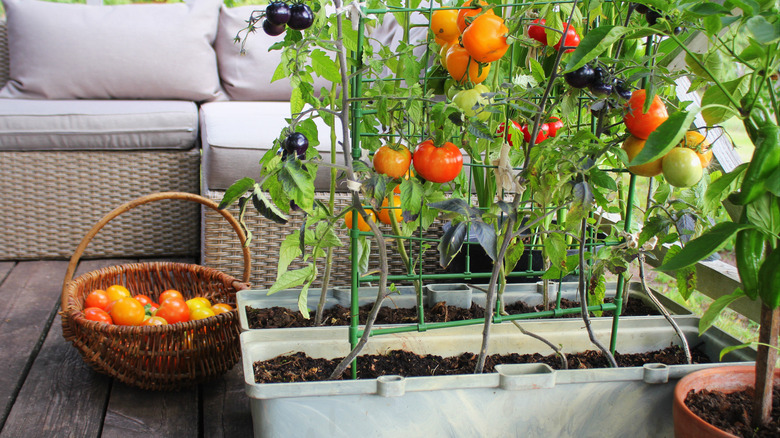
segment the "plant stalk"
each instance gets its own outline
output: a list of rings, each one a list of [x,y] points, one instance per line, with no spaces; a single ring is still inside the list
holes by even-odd
[[[773,386],[775,366],[778,356],[778,335],[780,331],[780,308],[771,309],[762,303],[761,308],[759,342],[757,347],[755,391],[752,422],[754,427],[766,425],[771,421]]]

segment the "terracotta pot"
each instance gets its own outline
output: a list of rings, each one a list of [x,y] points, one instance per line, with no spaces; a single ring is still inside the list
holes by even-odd
[[[755,366],[742,366],[716,367],[694,372],[683,377],[677,384],[674,391],[673,406],[674,429],[676,438],[729,437],[734,438],[735,436],[707,423],[695,414],[686,406],[684,401],[690,390],[699,391],[703,389],[719,391],[726,393],[733,393],[755,385]],[[780,367],[775,372],[775,385],[780,381]]]

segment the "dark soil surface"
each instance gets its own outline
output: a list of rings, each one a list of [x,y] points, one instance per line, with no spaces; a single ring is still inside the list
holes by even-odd
[[[690,391],[685,400],[685,404],[691,411],[710,424],[739,437],[772,438],[780,437],[780,386],[774,386],[773,391],[773,401],[772,420],[768,427],[762,427],[756,430],[750,427],[753,408],[752,408],[754,388],[727,394],[717,391],[703,390],[699,392]]]
[[[310,327],[314,326],[314,314],[308,320],[304,318],[299,311],[280,307],[265,308],[261,309],[247,306],[246,311],[249,327],[253,329],[271,328]],[[431,308],[426,308],[424,317],[426,322],[442,322],[472,319],[484,317],[484,309],[473,303],[470,309],[466,309],[453,306],[445,306],[443,302],[437,304]],[[383,307],[379,313],[375,324],[405,324],[418,322],[416,308],[401,308]],[[324,311],[323,326],[331,326],[350,325],[350,313],[348,308],[338,305]],[[635,299],[628,302],[624,316],[655,315],[659,314],[656,309],[648,306],[640,300]],[[533,307],[520,302],[505,307],[509,314],[514,314],[538,312],[544,310],[542,305]],[[360,307],[359,318],[360,324],[365,324],[371,304]],[[561,303],[561,308],[580,307],[579,303],[564,299]],[[580,317],[580,313],[575,313],[563,317]],[[612,316],[612,312],[604,312],[604,316]],[[605,302],[612,302],[609,297]]]
[[[423,376],[469,374],[474,372],[478,355],[471,353],[465,353],[458,356],[444,358],[434,355],[422,355],[395,349],[384,355],[362,355],[357,361],[359,379],[372,379],[382,375]],[[326,380],[338,364],[342,358],[332,360],[311,358],[302,353],[295,353],[288,355],[283,355],[267,361],[254,362],[255,379],[257,383],[315,381]],[[640,366],[646,363],[685,364],[684,352],[678,347],[673,346],[662,350],[647,353],[627,354],[616,353],[615,357],[620,367]],[[561,369],[561,362],[556,355],[526,354],[513,354],[504,355],[492,355],[487,358],[485,372],[493,372],[496,364],[546,363],[555,369]],[[609,363],[600,351],[587,351],[580,353],[566,355],[569,369],[607,368]],[[707,363],[711,360],[699,350],[692,351],[694,363]],[[349,370],[342,375],[342,379],[349,379]]]

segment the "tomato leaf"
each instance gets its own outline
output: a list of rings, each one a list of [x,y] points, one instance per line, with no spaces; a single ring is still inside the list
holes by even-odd
[[[753,36],[754,39],[761,44],[771,44],[780,39],[780,23],[775,19],[775,23],[771,23],[764,17],[760,15],[757,15],[747,20],[746,26],[748,30]]]
[[[287,224],[287,216],[277,208],[263,193],[259,186],[255,184],[255,190],[252,196],[252,202],[256,210],[264,217],[278,224]]]
[[[712,126],[719,124],[729,119],[738,113],[737,109],[733,108],[731,102],[721,88],[713,85],[708,88],[702,96],[702,115],[707,125]],[[733,96],[736,101],[739,101],[749,86],[748,76],[742,76],[742,77],[723,83],[724,88]]]
[[[690,266],[707,257],[720,248],[741,229],[750,227],[750,225],[740,224],[729,222],[724,222],[716,225],[706,232],[697,238],[688,242],[683,249],[656,269],[660,271],[672,271],[684,268]]]
[[[284,166],[277,175],[279,180],[282,184],[283,189],[291,199],[295,201],[300,208],[306,211],[310,211],[313,205],[314,195],[314,179],[308,171],[304,170],[301,163],[297,160],[286,160]]]
[[[584,207],[588,208],[592,205],[594,201],[594,197],[593,192],[589,184],[583,181],[575,184],[573,191],[574,198],[576,203],[580,204]]]
[[[287,269],[292,262],[293,261],[302,254],[299,244],[299,233],[296,229],[296,231],[286,236],[284,240],[281,242],[278,257],[279,257],[277,271],[277,280]]]
[[[680,142],[691,125],[696,116],[696,112],[679,111],[674,113],[655,130],[649,136],[643,148],[630,164],[632,166],[644,164],[655,160],[662,157]]]
[[[516,238],[513,243],[510,244],[505,255],[505,270],[507,273],[513,271],[525,251],[525,247],[522,239]]]
[[[328,56],[323,50],[314,50],[310,52],[311,62],[315,72],[316,73],[323,78],[331,82],[340,83],[341,81],[341,76],[339,68],[335,61]]]
[[[302,315],[304,319],[309,319],[310,317],[307,305],[308,293],[309,283],[303,285],[298,297],[298,308]]]
[[[701,17],[713,15],[730,15],[730,10],[724,6],[714,2],[704,2],[700,3],[696,3],[686,11],[693,15]]]
[[[617,191],[617,185],[614,179],[605,172],[595,167],[594,167],[588,172],[591,178],[591,182],[595,185],[612,191]]]
[[[226,190],[224,195],[218,206],[219,209],[223,209],[231,205],[248,191],[254,187],[255,183],[254,179],[248,177],[244,177],[234,183]]]
[[[401,206],[403,211],[415,215],[419,213],[422,207],[423,189],[421,184],[415,179],[411,178],[409,179],[405,179],[401,182],[400,187]]]
[[[455,255],[460,251],[466,236],[467,226],[468,222],[461,222],[456,225],[451,226],[444,234],[437,248],[439,252],[439,261],[442,268],[446,268],[451,262]]]
[[[732,294],[723,296],[712,302],[701,318],[699,324],[699,333],[703,334],[706,330],[712,326],[717,318],[723,311],[727,307],[732,303],[745,295],[744,290],[737,288]]]
[[[460,198],[453,198],[438,202],[430,203],[429,207],[440,210],[456,213],[470,219],[480,218],[483,213],[480,209],[469,206],[467,202]]]
[[[620,26],[602,25],[588,32],[573,53],[566,66],[566,72],[570,72],[578,69],[599,56],[608,48],[632,29],[626,27]]]
[[[357,263],[357,267],[359,275],[362,275],[368,271],[369,267],[370,252],[371,246],[371,241],[366,236],[360,235],[362,236],[358,236],[358,242]],[[354,255],[350,252],[349,255],[351,261]]]
[[[309,263],[303,268],[295,270],[289,270],[280,275],[277,280],[268,291],[268,295],[271,295],[282,290],[296,287],[305,284],[314,273],[315,269],[313,263]]]
[[[678,291],[684,300],[687,301],[695,288],[696,282],[696,270],[694,266],[689,266],[675,271]],[[665,262],[671,259],[681,251],[681,247],[677,245],[674,245],[669,248],[664,258],[664,262]]]
[[[497,257],[496,240],[496,236],[495,229],[491,226],[480,221],[475,221],[471,223],[471,232],[473,232],[480,244],[486,252],[489,257],[495,262]]]
[[[711,182],[706,191],[704,199],[707,204],[713,204],[721,202],[727,195],[736,189],[734,182],[744,173],[749,163],[743,163],[730,172],[723,175],[715,181]]]

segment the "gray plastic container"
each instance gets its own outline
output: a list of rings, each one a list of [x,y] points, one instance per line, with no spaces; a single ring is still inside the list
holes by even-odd
[[[334,339],[321,331],[304,329],[266,334],[250,331],[241,334],[243,366],[256,437],[351,437],[355,436],[388,437],[515,437],[673,437],[672,394],[675,382],[688,373],[719,364],[667,366],[658,364],[630,368],[555,371],[544,365],[507,365],[490,374],[426,377],[386,376],[372,380],[261,384],[254,383],[252,363],[301,350],[312,357],[335,358],[348,354],[347,329],[342,329],[343,337]],[[479,349],[482,328],[473,326],[371,337],[364,354],[382,354],[392,349],[401,348],[422,354],[454,355]],[[667,323],[658,319],[633,319],[620,322],[617,352],[628,353],[661,349],[679,341]],[[594,349],[580,320],[523,321],[524,329],[543,336],[568,352]],[[490,353],[552,353],[541,342],[520,334],[512,324],[499,324],[493,327]],[[696,318],[678,321],[691,345],[702,343],[709,356],[716,359],[722,347],[741,343],[714,327],[699,338]],[[601,319],[592,321],[596,336],[608,346],[611,320]],[[743,349],[729,354],[725,359],[734,362],[754,360],[755,350]]]

